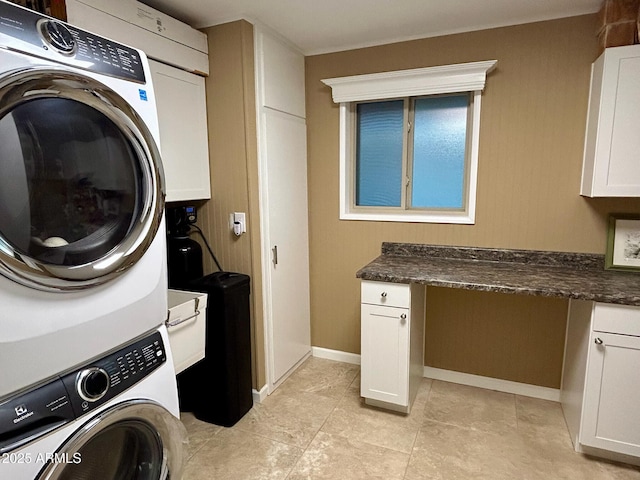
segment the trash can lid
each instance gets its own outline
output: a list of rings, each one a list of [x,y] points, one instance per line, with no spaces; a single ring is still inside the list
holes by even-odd
[[[250,282],[250,277],[246,274],[231,272],[214,272],[214,273],[204,276],[192,282],[193,288],[198,289],[227,289],[243,287],[248,287]]]

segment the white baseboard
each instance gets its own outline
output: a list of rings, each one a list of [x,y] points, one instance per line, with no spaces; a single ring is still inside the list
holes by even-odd
[[[255,389],[252,389],[252,394],[254,404],[255,403],[262,403],[264,400],[268,395],[268,385],[265,384],[259,391]]]
[[[558,402],[560,401],[560,390],[556,389],[499,379],[452,371],[425,366],[423,376],[427,378],[465,385],[536,398]],[[351,353],[314,346],[312,349],[312,356],[357,365],[361,365],[360,355]]]
[[[327,359],[351,364],[360,365],[360,355],[342,351],[334,350],[318,347],[312,346],[312,356],[319,358]]]
[[[477,387],[525,396],[558,402],[560,401],[560,390],[551,388],[492,378],[470,374],[424,366],[424,377],[439,380],[465,385]]]
[[[576,447],[576,451],[584,454],[603,458],[617,462],[626,463],[631,465],[640,466],[640,458],[638,457],[632,456],[611,451],[604,450],[596,448],[589,447],[579,444],[577,449]]]

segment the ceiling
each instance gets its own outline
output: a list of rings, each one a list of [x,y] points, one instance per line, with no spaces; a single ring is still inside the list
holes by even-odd
[[[306,55],[330,52],[407,40],[559,18],[596,12],[604,0],[352,0],[141,0],[146,4],[197,28],[201,28],[237,20],[242,18],[271,28],[293,43]]]

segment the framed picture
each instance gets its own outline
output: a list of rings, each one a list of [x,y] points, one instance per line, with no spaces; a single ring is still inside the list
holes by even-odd
[[[605,269],[628,270],[633,270],[640,271],[640,215],[615,214],[610,216],[608,229],[607,248],[605,258]]]

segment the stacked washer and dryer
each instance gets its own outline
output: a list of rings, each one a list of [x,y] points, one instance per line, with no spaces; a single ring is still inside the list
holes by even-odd
[[[159,136],[155,99],[148,63],[144,53],[1,0],[0,4],[0,479],[30,479],[155,480],[180,477],[184,461],[184,429],[180,421],[174,368],[165,323],[167,314],[166,244],[164,220],[164,181],[158,148]]]

